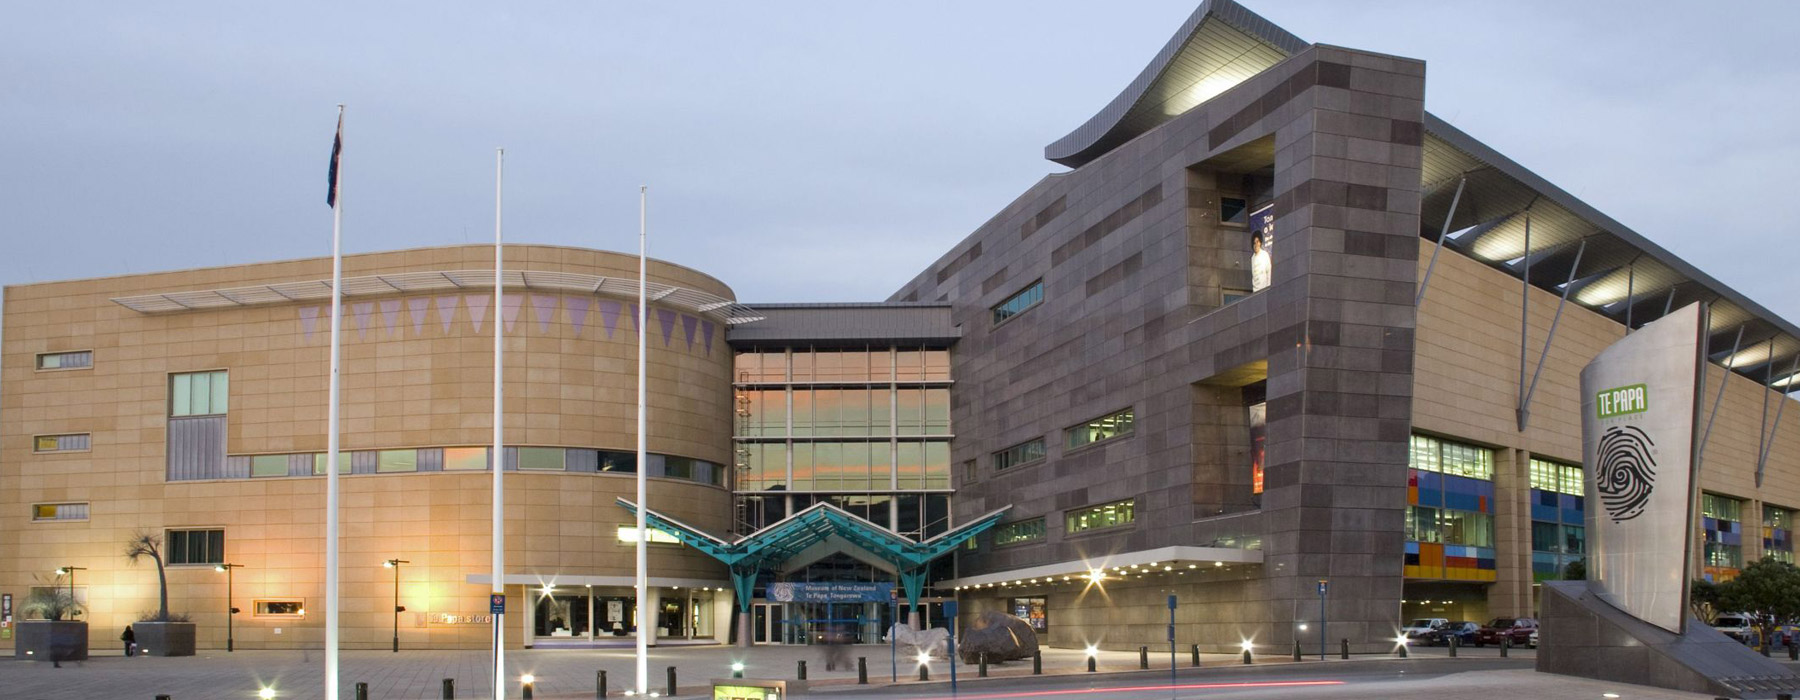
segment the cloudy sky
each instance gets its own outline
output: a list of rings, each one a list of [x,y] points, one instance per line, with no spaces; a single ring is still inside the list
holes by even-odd
[[[1081,123],[1129,82],[1195,7],[1197,0],[995,2],[507,3],[16,2],[0,27],[0,280],[10,284],[329,254],[330,212],[322,200],[335,103],[349,104],[345,248],[355,252],[492,240],[493,148],[507,147],[507,237],[511,240],[634,250],[637,184],[651,186],[653,254],[718,275],[748,301],[881,300],[1040,177],[1063,169],[1042,159],[1042,147]],[[1800,284],[1790,272],[1800,213],[1800,65],[1790,33],[1800,22],[1800,2],[1744,0],[1701,11],[1695,3],[1245,0],[1249,7],[1307,40],[1427,59],[1429,109],[1785,316],[1800,320]]]

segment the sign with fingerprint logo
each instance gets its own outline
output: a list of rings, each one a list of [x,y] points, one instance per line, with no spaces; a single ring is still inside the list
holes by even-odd
[[[1706,309],[1696,303],[1639,328],[1599,353],[1581,372],[1583,457],[1587,480],[1587,570],[1595,592],[1604,600],[1645,621],[1676,633],[1683,631],[1687,593],[1687,568],[1692,527],[1693,457],[1703,339],[1707,323]]]

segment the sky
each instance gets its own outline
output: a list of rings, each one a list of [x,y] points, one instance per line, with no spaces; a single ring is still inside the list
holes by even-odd
[[[1199,3],[1195,0],[998,0],[978,2],[749,2],[14,3],[0,27],[0,285],[330,255],[331,214],[323,199],[336,104],[346,103],[344,246],[347,253],[492,241],[494,148],[506,148],[506,239],[635,251],[638,185],[650,186],[651,255],[712,273],[748,302],[881,301],[1043,176],[1065,169],[1043,159],[1042,148],[1082,123],[1135,77]],[[1800,320],[1800,287],[1789,265],[1800,228],[1800,62],[1791,30],[1800,24],[1800,2],[1757,0],[1716,4],[1661,2],[1243,0],[1247,7],[1307,40],[1427,60],[1428,109],[1785,317]]]

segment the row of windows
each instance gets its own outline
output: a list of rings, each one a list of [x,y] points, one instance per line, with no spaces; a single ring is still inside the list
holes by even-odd
[[[996,547],[1042,540],[1046,537],[1046,526],[1044,517],[1039,517],[1026,520],[1003,524],[996,527],[993,542]]]
[[[209,530],[168,530],[165,540],[164,553],[166,563],[170,565],[191,565],[220,564],[225,562],[225,532],[221,529]]]
[[[228,413],[228,377],[225,371],[202,372],[175,374],[171,375],[170,417],[221,415]]]
[[[995,324],[1001,323],[1042,302],[1044,295],[1043,282],[1039,279],[992,308],[992,317]]]
[[[1130,407],[1118,412],[1097,418],[1065,430],[1066,447],[1071,449],[1106,440],[1131,434],[1134,428],[1134,411]]]
[[[947,441],[814,442],[796,441],[789,443],[743,443],[738,446],[740,465],[738,491],[812,490],[950,489],[950,449]]]
[[[1065,533],[1071,534],[1125,525],[1135,521],[1135,499],[1129,499],[1065,512]]]
[[[791,387],[764,389],[743,389],[738,392],[738,434],[743,437],[803,437],[949,435],[950,431],[950,398],[948,388],[821,389]]]
[[[37,504],[33,506],[32,517],[33,521],[85,520],[89,519],[89,504],[85,502],[78,503],[61,503]]]
[[[949,351],[938,349],[902,349],[872,348],[865,350],[826,350],[796,349],[789,351],[743,352],[735,356],[735,375],[739,383],[783,382],[872,383],[934,381],[950,380]]]
[[[85,433],[79,434],[45,435],[34,437],[34,452],[39,453],[75,452],[88,451],[91,447],[90,435]]]
[[[1495,539],[1493,516],[1486,513],[1416,506],[1408,506],[1404,523],[1405,539],[1409,541],[1483,547],[1493,547]]]
[[[1582,467],[1533,458],[1529,464],[1530,487],[1535,489],[1579,496],[1583,496],[1585,492],[1584,483],[1584,473]]]
[[[1490,449],[1414,433],[1411,437],[1410,467],[1418,470],[1442,473],[1492,481],[1494,468],[1494,452]]]
[[[1732,522],[1742,522],[1742,516],[1743,500],[1707,493],[1703,493],[1701,504],[1703,517]]]
[[[36,369],[41,370],[80,369],[92,368],[93,364],[92,351],[72,351],[37,354],[36,359]]]
[[[448,447],[339,452],[338,474],[401,473],[425,471],[484,471],[491,468],[490,447]],[[524,471],[563,471],[617,473],[636,473],[636,453],[578,448],[544,447],[508,447],[505,451],[505,463],[508,469]],[[251,478],[296,476],[307,473],[322,475],[326,473],[327,455],[323,453],[260,455],[237,458],[247,460]],[[650,454],[648,476],[682,479],[718,486],[724,485],[725,471],[721,465],[707,461],[670,455]]]
[[[1533,521],[1532,526],[1532,548],[1536,551],[1571,554],[1585,554],[1585,527],[1578,525],[1559,524]]]
[[[1046,459],[1046,441],[1042,438],[1036,438],[1013,446],[994,454],[994,469],[1003,470],[1019,465]]]

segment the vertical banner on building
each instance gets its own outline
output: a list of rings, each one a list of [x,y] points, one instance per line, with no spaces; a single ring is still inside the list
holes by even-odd
[[[1671,631],[1682,633],[1686,614],[1689,552],[1693,527],[1694,454],[1708,310],[1695,303],[1637,330],[1601,352],[1581,373],[1583,435],[1587,498],[1586,515],[1589,575],[1602,599],[1642,620]]]
[[[1270,285],[1272,278],[1272,250],[1275,216],[1272,204],[1267,204],[1251,213],[1249,217],[1249,228],[1251,235],[1251,258],[1252,292],[1261,291]]]

